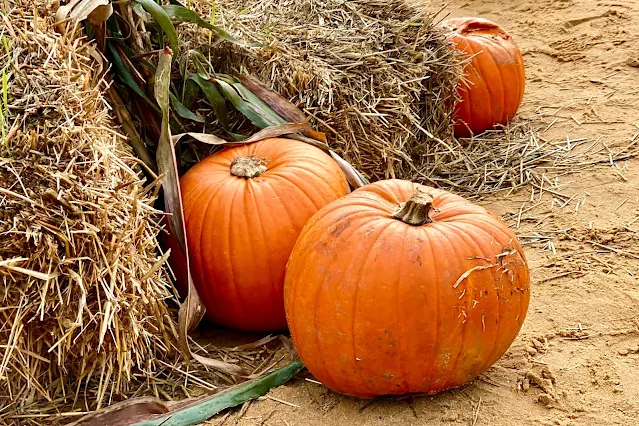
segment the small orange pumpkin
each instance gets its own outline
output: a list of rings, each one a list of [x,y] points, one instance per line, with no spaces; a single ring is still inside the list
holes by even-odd
[[[480,133],[493,127],[498,124],[505,124],[515,116],[523,98],[525,85],[525,69],[521,53],[511,36],[495,23],[481,18],[452,18],[441,24],[450,31],[449,38],[456,48],[468,57],[475,55],[465,67],[464,72],[467,82],[461,82],[458,88],[460,98],[455,107],[456,124],[454,128],[456,136],[465,137]]]
[[[205,158],[190,169],[180,180],[191,269],[195,286],[207,310],[207,316],[216,323],[239,330],[261,332],[278,331],[286,328],[283,295],[285,266],[300,231],[308,219],[322,207],[350,192],[346,178],[337,163],[324,151],[303,142],[282,138],[273,138],[224,150]]]
[[[288,262],[285,285],[285,309],[293,342],[301,359],[310,372],[326,386],[338,392],[359,397],[413,393],[433,393],[465,384],[490,367],[509,347],[523,324],[529,302],[529,272],[523,250],[512,231],[495,215],[457,195],[402,180],[386,180],[367,185],[325,207],[312,217],[302,231]]]

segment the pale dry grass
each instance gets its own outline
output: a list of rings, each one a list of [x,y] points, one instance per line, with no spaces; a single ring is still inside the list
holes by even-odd
[[[166,400],[191,396],[242,380],[186,363],[177,348],[177,296],[170,282],[157,241],[161,212],[154,207],[158,191],[157,182],[147,186],[143,162],[137,158],[111,118],[111,111],[103,95],[107,84],[100,78],[101,62],[92,45],[72,31],[62,36],[54,30],[53,11],[24,0],[10,0],[3,6],[0,20],[11,53],[1,56],[7,65],[7,134],[0,148],[0,424],[37,424],[71,421],[83,413],[132,396],[152,395]],[[276,342],[266,343],[241,349],[201,347],[196,351],[242,366],[248,373],[260,374],[274,369]]]

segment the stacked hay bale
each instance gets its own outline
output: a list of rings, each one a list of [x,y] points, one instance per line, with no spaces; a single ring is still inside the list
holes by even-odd
[[[315,126],[328,134],[332,147],[359,170],[374,180],[397,177],[424,180],[424,171],[432,167],[432,152],[451,136],[452,106],[456,95],[455,88],[460,79],[461,59],[450,47],[443,34],[437,29],[433,11],[421,6],[413,6],[401,1],[391,3],[380,0],[278,0],[267,2],[256,2],[245,0],[216,0],[216,21],[240,39],[264,43],[268,47],[260,49],[247,48],[224,42],[210,43],[205,31],[200,31],[200,38],[189,32],[183,35],[184,42],[208,55],[217,71],[229,73],[245,71],[270,84],[272,88],[294,103],[310,116]],[[210,1],[195,2],[200,13],[208,17]]]
[[[158,360],[176,358],[175,314],[169,311],[168,302],[175,296],[157,250],[158,214],[153,205],[157,187],[146,187],[137,159],[109,116],[110,110],[103,97],[104,82],[97,79],[101,63],[90,43],[55,33],[53,11],[25,0],[11,0],[0,18],[7,25],[3,31],[8,51],[3,52],[8,91],[8,118],[0,152],[0,404],[0,424],[17,412],[38,424],[45,416],[55,415],[56,406],[75,404],[82,410],[92,410],[138,390],[159,369]],[[44,401],[48,408],[34,409]]]

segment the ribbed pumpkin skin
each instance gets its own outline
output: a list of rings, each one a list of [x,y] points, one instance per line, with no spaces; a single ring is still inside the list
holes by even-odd
[[[344,175],[336,162],[320,149],[299,141],[275,138],[229,149],[212,155],[199,162],[182,177],[181,182],[188,245],[194,283],[207,310],[208,318],[219,324],[244,331],[278,331],[286,328],[283,298],[285,266],[299,233],[307,220],[323,206],[347,194],[349,187]],[[268,160],[267,171],[259,177],[247,179],[234,176],[230,173],[231,162],[237,157],[261,157]]]
[[[430,188],[436,209],[430,215],[434,222],[420,226],[411,226],[391,217],[399,203],[408,200],[416,187],[427,188],[407,181],[387,180],[370,184],[323,208],[306,224],[294,248],[287,266],[285,289],[285,309],[294,345],[307,369],[326,386],[338,392],[359,397],[413,393],[433,393],[463,385],[478,376],[503,355],[518,333],[526,315],[529,302],[529,274],[523,250],[508,227],[496,216],[456,195]],[[455,288],[456,281],[474,266],[491,264],[502,251],[514,251],[501,257],[501,267],[474,271]]]
[[[456,118],[455,131],[456,136],[465,137],[480,133],[499,124],[505,124],[515,116],[523,98],[525,86],[525,70],[522,56],[512,37],[496,24],[488,20],[480,18],[453,18],[443,22],[442,25],[453,30],[449,38],[460,51],[469,56],[476,55],[466,67],[464,71],[468,84],[460,83],[458,90],[461,99],[456,105],[455,114]]]

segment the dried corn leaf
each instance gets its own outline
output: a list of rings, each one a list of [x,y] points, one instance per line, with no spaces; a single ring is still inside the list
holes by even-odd
[[[176,157],[169,124],[169,95],[172,54],[171,50],[167,48],[161,53],[155,77],[155,97],[162,111],[162,127],[157,152],[157,160],[159,173],[164,175],[162,182],[164,191],[165,211],[170,214],[168,218],[171,232],[175,237],[186,259],[186,267],[187,279],[189,287],[186,299],[181,305],[178,318],[180,348],[185,354],[205,365],[233,375],[244,375],[244,370],[238,366],[217,360],[201,356],[192,352],[188,340],[188,333],[195,328],[204,316],[205,308],[200,299],[191,277],[188,249],[183,214],[183,210]]]

